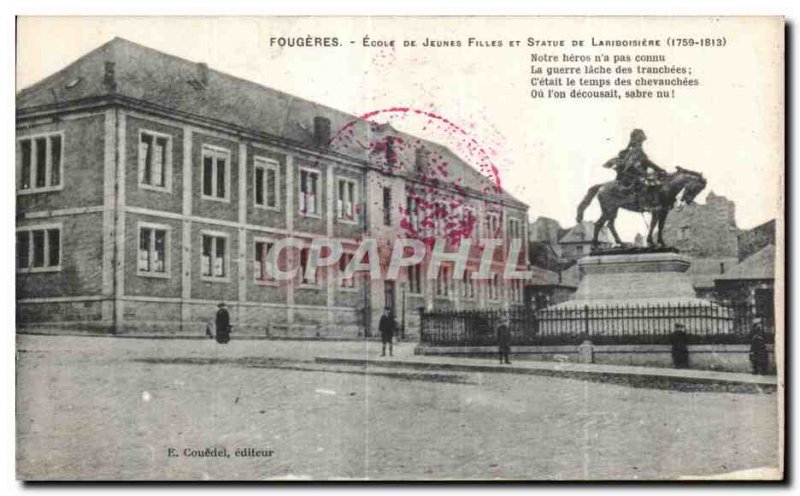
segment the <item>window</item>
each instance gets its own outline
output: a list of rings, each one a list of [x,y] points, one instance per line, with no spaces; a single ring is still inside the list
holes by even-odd
[[[688,233],[689,227],[687,226],[683,226],[678,229],[676,234],[678,242],[679,241],[683,241],[688,239]]]
[[[513,218],[509,218],[508,227],[508,236],[512,239],[516,239],[521,238],[522,234],[522,224],[520,219]]]
[[[451,279],[450,274],[450,268],[446,266],[442,266],[439,270],[439,276],[436,281],[436,296],[449,296],[450,292]]]
[[[204,233],[202,236],[201,276],[206,278],[219,279],[223,279],[227,278],[227,240],[227,236],[215,233]]]
[[[141,131],[139,135],[138,163],[139,173],[139,185],[146,188],[169,190],[171,186],[171,136],[150,131]]]
[[[137,271],[139,275],[169,277],[168,262],[169,245],[168,228],[161,226],[146,224],[139,224],[139,241],[138,262]]]
[[[309,216],[320,216],[320,197],[319,193],[320,185],[320,172],[308,169],[300,169],[299,211],[302,215]]]
[[[510,301],[517,303],[521,303],[523,300],[523,288],[521,280],[514,279],[510,281]]]
[[[344,288],[355,288],[355,279],[354,274],[347,278],[344,277],[344,275],[347,265],[351,263],[354,255],[351,253],[343,253],[339,260],[339,264],[340,286]]]
[[[345,221],[356,221],[356,205],[357,201],[356,194],[356,185],[355,181],[347,179],[339,179],[337,186],[337,213],[338,219]]]
[[[464,233],[463,237],[467,237],[471,238],[475,236],[477,230],[476,221],[476,217],[475,213],[474,208],[468,205],[464,205],[462,212],[462,229]]]
[[[755,288],[753,295],[755,306],[755,316],[763,318],[765,320],[764,324],[769,327],[774,326],[774,289],[767,287]]]
[[[300,276],[301,280],[301,284],[310,285],[316,285],[317,282],[316,277],[316,271],[309,277],[307,277],[306,270],[307,269],[310,257],[310,248],[302,248],[300,251],[300,269],[301,271]]]
[[[436,202],[434,206],[434,234],[438,236],[444,236],[447,230],[447,209],[445,204]]]
[[[278,210],[279,208],[279,187],[278,183],[279,173],[279,166],[277,162],[273,160],[261,157],[255,157],[254,162],[254,175],[255,205],[261,207]]]
[[[408,289],[411,294],[422,294],[422,274],[421,265],[417,264],[412,266],[407,267]]]
[[[465,269],[463,277],[463,296],[467,299],[471,299],[475,297],[475,282],[472,278],[472,271]]]
[[[499,298],[500,288],[499,284],[500,282],[499,278],[499,274],[494,274],[492,279],[489,282],[489,287],[488,296],[490,300],[498,300]]]
[[[395,307],[395,285],[394,281],[384,281],[384,309],[394,313]]]
[[[382,200],[383,210],[383,222],[385,226],[389,226],[392,224],[391,211],[392,204],[391,187],[383,187],[382,191],[383,196]]]
[[[256,281],[263,282],[268,282],[274,280],[267,268],[267,258],[269,253],[272,249],[274,244],[272,241],[262,240],[256,239],[254,247],[254,276]]]
[[[490,213],[486,215],[485,221],[486,229],[486,233],[485,237],[490,238],[495,238],[498,234],[499,222],[499,218],[498,214],[494,213]]]
[[[228,201],[229,197],[229,166],[230,152],[225,149],[204,145],[202,149],[202,164],[203,168],[202,185],[202,196],[207,199]]]
[[[575,250],[577,254],[583,254],[584,252],[584,246],[580,245],[578,245],[577,247],[576,245],[576,250]]]
[[[63,150],[63,133],[57,133],[26,138],[18,140],[19,146],[20,167],[19,174],[19,191],[24,192],[34,192],[56,190],[62,188]]]
[[[61,269],[61,226],[46,226],[42,227],[19,229],[16,234],[17,256],[17,267],[19,271],[26,272],[56,271]]]
[[[409,225],[414,232],[419,232],[420,225],[419,212],[419,200],[409,195],[406,200],[406,213],[408,220]]]

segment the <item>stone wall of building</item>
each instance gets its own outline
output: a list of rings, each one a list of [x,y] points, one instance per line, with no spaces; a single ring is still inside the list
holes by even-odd
[[[718,196],[711,191],[707,196],[704,204],[688,205],[679,210],[674,208],[668,215],[664,228],[664,240],[668,246],[673,246],[677,248],[683,253],[702,258],[713,257],[738,257],[738,239],[739,231],[736,225],[735,216],[735,203],[722,196]]]
[[[421,294],[408,295],[406,280],[343,287],[334,278],[338,269],[321,270],[317,281],[277,283],[256,276],[256,244],[293,237],[307,249],[316,238],[341,240],[350,254],[363,239],[376,238],[385,249],[393,239],[406,234],[400,225],[408,184],[429,179],[418,170],[384,168],[371,151],[369,124],[354,116],[294,97],[285,109],[286,95],[214,71],[199,100],[173,83],[196,65],[118,39],[109,43],[114,49],[96,51],[17,95],[18,156],[26,154],[25,168],[33,170],[39,155],[27,153],[43,135],[58,133],[63,146],[61,184],[56,187],[17,185],[17,240],[24,249],[28,231],[37,248],[17,259],[17,289],[20,324],[29,326],[92,323],[108,332],[199,336],[220,300],[229,305],[237,336],[355,337],[371,333],[389,295],[396,311],[408,309],[401,319],[413,327],[416,307],[468,309],[522,304],[522,292],[479,285],[474,293],[462,280],[450,281],[448,294],[435,295],[436,280],[423,280]],[[479,227],[487,220],[501,221],[495,234],[477,232],[474,237],[506,237],[511,218],[515,237],[527,238],[527,207],[506,193],[488,192],[486,178],[442,145],[433,146],[448,155],[448,176],[471,178],[467,184],[428,181],[425,190],[458,194],[474,206]],[[52,101],[60,81],[89,76],[91,69],[105,67],[103,87],[79,86],[83,96]],[[256,204],[256,164],[275,173],[276,192],[277,205]],[[50,233],[60,228],[60,261],[43,267],[40,259]],[[340,216],[338,191],[350,193],[352,184],[354,213],[351,219]],[[288,250],[283,269],[299,266],[298,247]],[[356,128],[356,135],[333,142],[331,131]],[[206,177],[221,188],[208,195],[203,183]],[[140,74],[117,86],[115,74]],[[315,209],[303,208],[301,200],[313,197]],[[316,192],[301,191],[301,184],[317,184]],[[392,191],[388,207],[384,208],[384,187]],[[35,255],[39,262],[29,267],[19,265]],[[212,165],[206,173],[206,159],[213,157]],[[204,246],[204,235],[216,239]],[[490,208],[498,217],[484,217]],[[17,159],[17,178],[22,167]],[[518,261],[526,264],[525,252]]]
[[[740,261],[745,259],[754,254],[768,245],[776,245],[776,223],[774,219],[747,230],[742,230],[738,237],[738,257]]]

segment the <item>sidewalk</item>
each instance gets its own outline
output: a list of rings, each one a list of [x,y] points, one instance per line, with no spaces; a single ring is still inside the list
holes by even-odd
[[[679,383],[700,385],[743,386],[765,391],[774,391],[777,387],[777,377],[704,370],[662,368],[547,361],[515,360],[509,365],[500,364],[493,358],[471,358],[419,355],[414,355],[412,348],[405,346],[395,346],[395,357],[381,357],[379,347],[373,347],[359,354],[328,354],[315,356],[315,362],[323,364],[410,368],[417,369],[537,375],[557,377],[617,382],[621,379],[631,382],[654,386]]]

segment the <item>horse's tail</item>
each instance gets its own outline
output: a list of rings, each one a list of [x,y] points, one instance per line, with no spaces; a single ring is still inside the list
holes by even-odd
[[[602,184],[598,184],[590,187],[585,196],[578,206],[577,215],[577,222],[579,223],[583,221],[583,214],[585,210],[596,196],[599,190],[602,186]]]

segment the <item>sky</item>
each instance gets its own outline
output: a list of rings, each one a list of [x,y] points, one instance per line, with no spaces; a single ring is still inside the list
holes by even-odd
[[[613,179],[613,173],[600,166],[626,146],[630,130],[641,127],[648,135],[644,148],[651,160],[669,170],[677,165],[704,173],[709,185],[698,199],[702,202],[709,190],[735,201],[738,227],[749,228],[781,215],[783,170],[782,29],[774,20],[733,18],[702,19],[570,18],[300,18],[91,18],[22,18],[18,19],[17,89],[25,88],[116,36],[194,61],[205,62],[212,68],[357,115],[401,105],[447,117],[487,150],[498,169],[503,188],[530,206],[530,221],[541,215],[557,219],[564,228],[574,223],[577,204],[590,186]],[[579,100],[537,99],[530,97],[531,55],[535,54],[665,54],[667,65],[685,65],[700,82],[699,87],[677,89],[675,98],[626,100]],[[725,47],[704,48],[616,49],[568,46],[571,39],[588,43],[592,39],[627,38],[724,37]],[[391,115],[393,127],[446,144],[460,154],[460,144],[447,132],[425,119]],[[460,40],[464,46],[470,36],[485,42],[504,41],[502,48],[471,47],[449,48],[404,47],[401,40]],[[344,46],[325,48],[277,47],[270,39],[308,37],[338,37]],[[625,241],[647,228],[643,215],[622,212],[616,225]],[[565,49],[531,48],[525,42],[529,36],[541,40],[568,40]],[[396,40],[395,47],[362,47],[365,35],[374,41]],[[595,220],[600,211],[594,203],[585,218]],[[508,40],[522,40],[520,47],[508,47]]]

